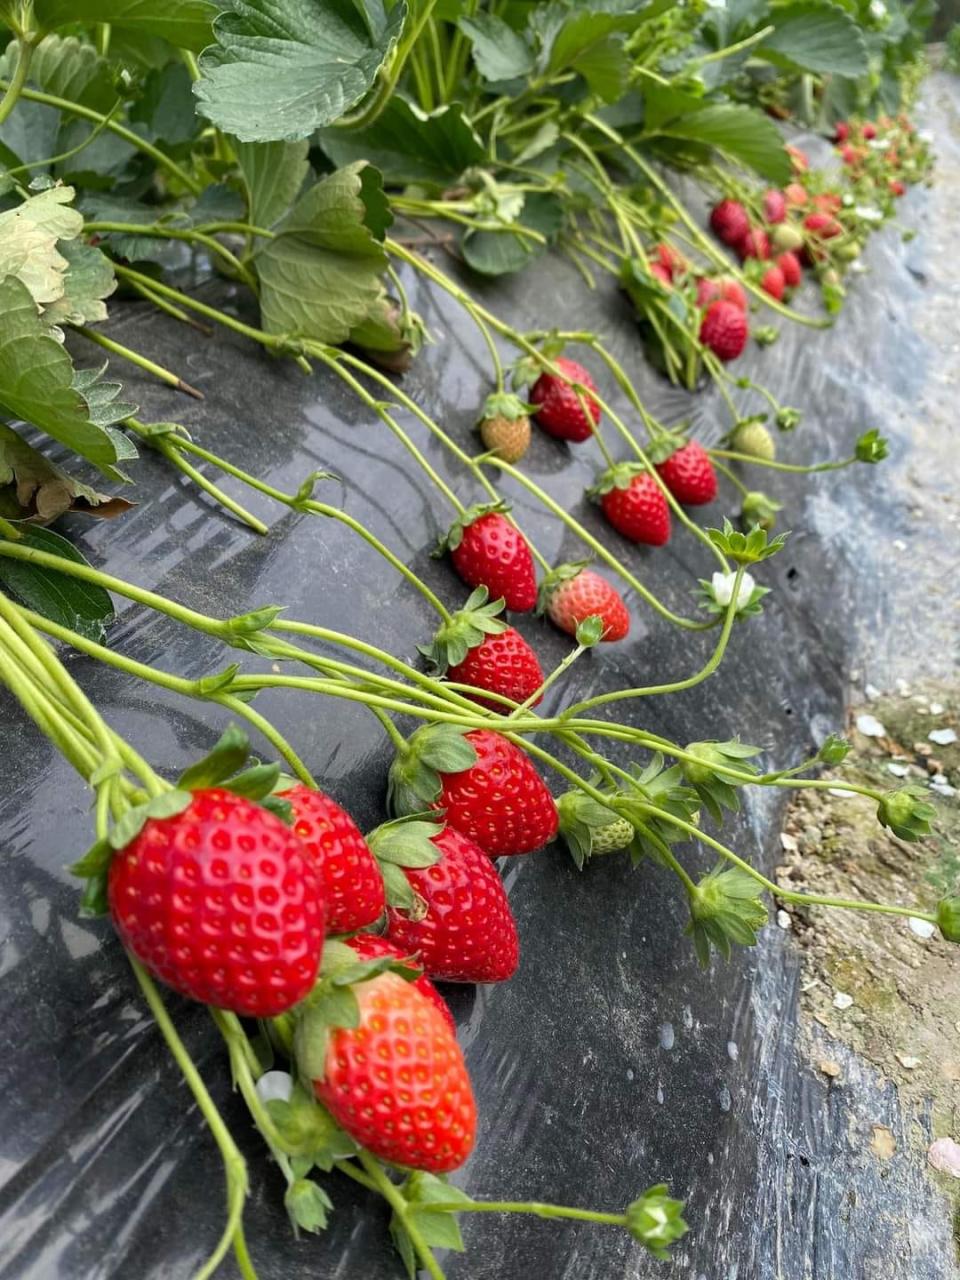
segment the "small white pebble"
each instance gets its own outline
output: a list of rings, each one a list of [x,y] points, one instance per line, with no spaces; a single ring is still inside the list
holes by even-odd
[[[874,684],[869,683],[866,684],[864,692],[868,700],[875,700],[881,696],[881,692]]]
[[[895,1056],[902,1067],[907,1070],[915,1070],[920,1064],[921,1060],[919,1057],[904,1055],[897,1053]]]
[[[897,777],[906,777],[909,771],[907,766],[901,764],[889,763],[886,766],[888,772]]]
[[[930,713],[935,715],[942,714],[945,710],[944,705],[938,702],[930,702]]]
[[[781,845],[784,850],[791,853],[798,851],[798,842],[795,836],[784,831],[780,836]]]
[[[907,548],[907,544],[903,540],[899,539],[895,539],[892,544],[895,549],[899,551],[905,551]]]
[[[834,996],[833,1006],[839,1010],[845,1010],[851,1007],[854,1003],[853,997],[847,993],[837,991]]]
[[[931,780],[930,787],[936,794],[944,798],[951,798],[957,795],[957,789],[951,786],[946,780],[944,775],[938,774]]]
[[[938,1171],[950,1174],[956,1178],[960,1178],[960,1144],[948,1137],[943,1137],[934,1141],[928,1149],[927,1158],[930,1165]]]
[[[940,746],[952,745],[957,742],[957,734],[955,730],[951,728],[932,730],[928,735],[929,740]]]
[[[841,788],[828,788],[828,793],[833,796],[838,797],[847,797],[855,795],[857,793]]]
[[[877,718],[870,714],[861,714],[856,721],[856,727],[859,732],[868,737],[886,737],[886,730],[884,726]]]
[[[915,917],[909,917],[908,921],[911,931],[920,938],[924,939],[928,939],[932,937],[936,931],[936,927],[933,922]]]
[[[780,928],[784,930],[789,930],[792,926],[792,921],[790,916],[784,909],[779,909],[777,912],[777,923]]]

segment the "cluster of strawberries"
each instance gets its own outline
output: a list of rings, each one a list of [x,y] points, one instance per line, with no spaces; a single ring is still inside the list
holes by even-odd
[[[926,167],[926,150],[908,116],[902,113],[895,118],[883,114],[874,122],[841,121],[837,124],[834,137],[837,152],[854,183],[873,182],[884,184],[891,195],[898,198],[906,194],[907,183],[917,181]]]

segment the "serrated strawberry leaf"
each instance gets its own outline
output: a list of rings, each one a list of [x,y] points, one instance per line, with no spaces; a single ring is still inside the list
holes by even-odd
[[[201,114],[244,142],[304,139],[339,119],[366,95],[402,31],[407,15],[406,0],[400,0],[388,8],[381,0],[314,0],[307,6],[297,0],[227,0],[213,25],[215,43],[205,50],[199,61],[201,76],[194,88]]]
[[[207,0],[165,0],[159,4],[152,0],[35,0],[34,16],[37,27],[43,32],[80,23],[89,24],[104,23],[146,36],[160,36],[175,46],[197,52],[210,42],[211,24],[217,13],[217,6]]]
[[[42,565],[0,556],[0,584],[28,608],[48,619],[100,644],[106,639],[106,627],[115,617],[110,595],[99,585],[86,582]],[[79,551],[62,536],[48,529],[32,527],[25,531],[18,545],[31,547],[74,563],[88,563]]]
[[[379,172],[363,161],[324,177],[302,195],[277,228],[277,235],[262,246],[255,260],[261,286],[261,312],[264,328],[270,333],[334,343],[343,342],[370,313],[382,295],[381,276],[387,264],[382,238],[392,219],[383,192]]]
[[[301,192],[310,169],[308,158],[309,142],[304,140],[292,142],[234,142],[234,149],[246,190],[249,219],[254,226],[270,228],[287,213]]]
[[[0,515],[10,519],[26,519],[42,525],[50,523],[66,512],[71,511],[102,519],[110,519],[122,514],[134,505],[127,499],[102,493],[76,479],[51,462],[7,426],[0,424]]]
[[[485,153],[482,142],[465,117],[463,105],[455,103],[428,114],[403,98],[394,97],[372,125],[365,129],[349,130],[333,128],[319,131],[317,141],[338,168],[364,158],[377,168],[391,185],[411,183],[426,184],[434,187],[447,186],[461,176],[467,169],[484,161]]]

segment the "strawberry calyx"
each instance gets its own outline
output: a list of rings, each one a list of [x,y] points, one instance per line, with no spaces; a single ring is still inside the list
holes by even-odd
[[[404,751],[396,756],[389,770],[387,800],[389,809],[398,818],[424,813],[435,805],[440,796],[442,787],[440,774],[459,773],[473,767],[478,758],[476,750],[466,738],[468,730],[447,724],[431,724],[417,730],[406,742]]]
[[[661,465],[690,442],[685,435],[675,431],[661,430],[646,448],[646,453],[653,465]]]
[[[681,767],[685,780],[695,791],[712,818],[718,823],[723,821],[723,809],[736,813],[740,808],[736,787],[740,784],[718,773],[717,768],[731,769],[753,776],[759,774],[759,770],[748,761],[760,753],[760,748],[741,743],[738,738],[727,741],[703,741],[689,744],[684,750],[695,759],[681,761]]]
[[[767,531],[771,531],[775,526],[777,512],[782,509],[783,504],[776,501],[761,491],[754,490],[746,493],[743,498],[740,515],[740,519],[744,529],[748,530],[756,525]]]
[[[519,396],[505,391],[497,391],[488,395],[485,401],[480,421],[498,418],[513,422],[526,417],[538,407],[521,400]]]
[[[735,530],[729,519],[725,517],[722,530],[707,529],[706,532],[712,543],[730,559],[741,565],[757,563],[770,557],[782,549],[789,534],[785,532],[769,539],[766,530],[756,526],[747,533]]]
[[[591,563],[590,558],[579,561],[561,563],[550,570],[541,580],[538,589],[538,599],[535,611],[537,616],[541,616],[546,612],[551,598],[563,583],[570,581],[575,578]]]
[[[418,645],[419,652],[431,663],[434,673],[442,675],[451,667],[455,667],[462,663],[470,650],[482,644],[486,636],[502,634],[510,625],[498,615],[504,610],[504,597],[489,602],[487,588],[481,585],[474,590],[463,607],[438,629],[429,645]]]
[[[649,468],[642,463],[625,462],[617,464],[605,470],[598,478],[595,484],[587,489],[588,496],[595,501],[599,501],[602,496],[616,489],[627,490],[636,476],[644,474],[650,474]]]
[[[474,504],[464,510],[451,525],[445,535],[441,537],[433,553],[434,557],[442,557],[446,552],[455,550],[462,542],[465,530],[482,517],[491,514],[507,514],[511,508],[506,500],[502,499],[496,502],[484,504]]]
[[[768,922],[768,911],[761,899],[763,889],[754,876],[739,867],[729,867],[721,863],[700,879],[690,895],[691,919],[686,931],[692,938],[701,967],[709,966],[712,945],[726,960],[730,955],[732,942],[745,946],[756,946],[758,931]]]
[[[629,848],[637,834],[629,821],[580,790],[571,790],[558,798],[559,830],[576,865],[580,870],[593,856]]]
[[[250,763],[250,743],[245,733],[235,725],[229,725],[210,753],[182,773],[174,786],[127,809],[113,825],[107,835],[97,840],[80,859],[68,867],[71,873],[86,882],[81,899],[80,914],[85,917],[100,916],[108,913],[107,890],[108,870],[114,855],[136,839],[149,819],[170,819],[184,812],[191,803],[195,792],[217,788],[254,801],[289,825],[293,821],[290,803],[273,793],[280,779],[280,765],[256,762]],[[105,779],[99,771],[90,778],[94,786]]]
[[[384,882],[387,904],[406,913],[412,921],[422,919],[426,913],[426,904],[413,888],[403,872],[404,867],[421,869],[436,864],[442,853],[432,841],[444,831],[444,823],[431,813],[429,819],[422,814],[399,818],[380,825],[366,836],[367,843],[377,860]]]

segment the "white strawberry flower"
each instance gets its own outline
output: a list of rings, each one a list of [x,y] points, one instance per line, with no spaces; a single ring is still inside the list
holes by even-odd
[[[870,16],[876,21],[880,21],[887,16],[888,12],[887,5],[881,0],[871,0],[869,7]]]
[[[723,573],[718,571],[712,575],[711,586],[714,598],[717,604],[722,607],[726,607],[731,603],[736,573]],[[736,606],[738,611],[746,607],[749,603],[756,585],[754,578],[746,571],[742,576],[737,598]]]
[[[257,1080],[255,1088],[260,1101],[265,1104],[270,1101],[275,1100],[289,1101],[293,1088],[293,1077],[285,1071],[273,1070],[265,1073]]]

